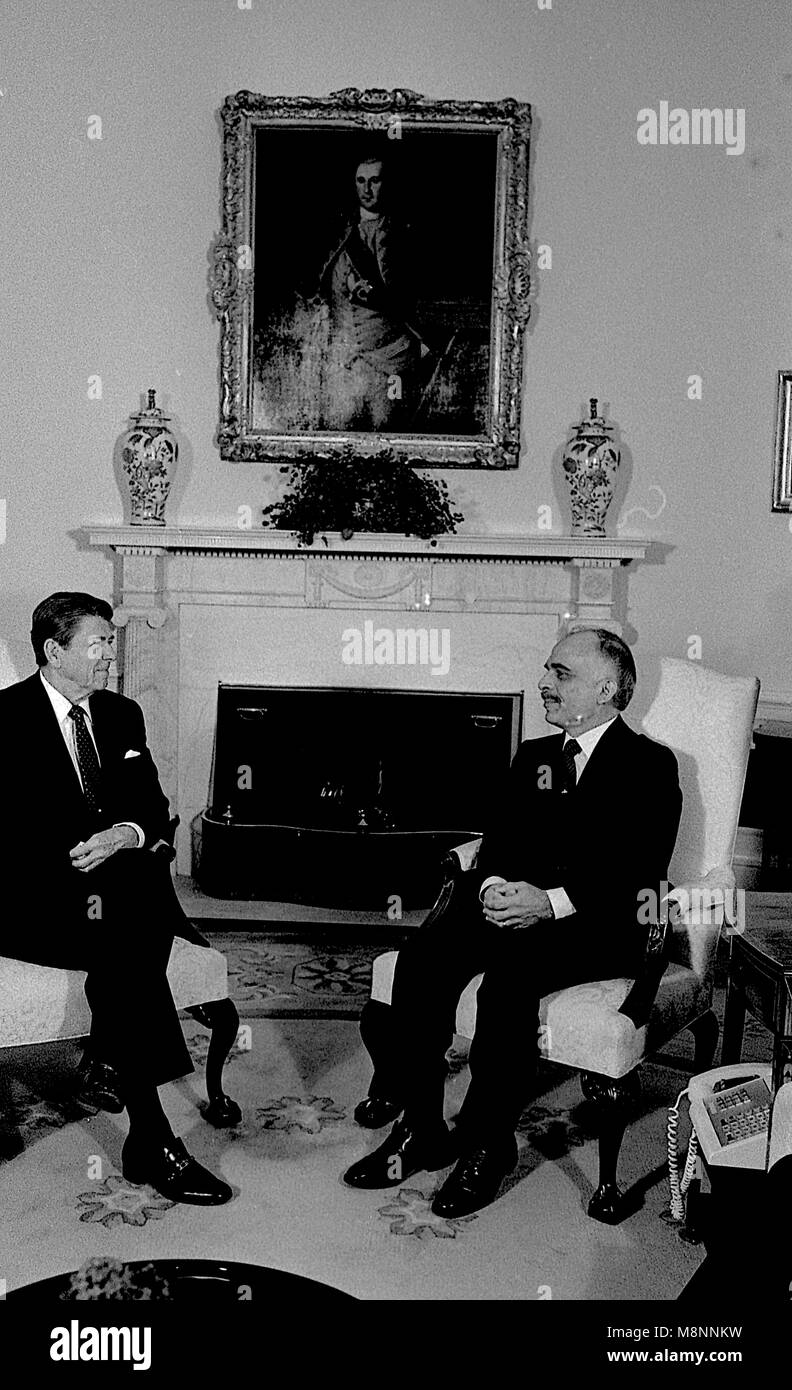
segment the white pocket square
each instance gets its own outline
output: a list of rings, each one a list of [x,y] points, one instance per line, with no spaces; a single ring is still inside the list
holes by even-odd
[[[135,758],[140,756],[140,751],[131,749],[126,752],[124,756],[125,760],[128,759]]]

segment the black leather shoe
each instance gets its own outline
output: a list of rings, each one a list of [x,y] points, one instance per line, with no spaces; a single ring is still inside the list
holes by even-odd
[[[147,1184],[172,1201],[198,1205],[218,1205],[229,1201],[233,1195],[231,1187],[192,1158],[181,1140],[174,1138],[164,1141],[143,1144],[128,1137],[122,1149],[122,1173],[127,1180],[136,1184]]]
[[[450,1218],[466,1216],[490,1204],[495,1199],[504,1177],[516,1166],[517,1156],[516,1142],[512,1147],[480,1147],[470,1151],[461,1157],[452,1172],[437,1193],[431,1205],[432,1212],[441,1217]]]
[[[413,1130],[405,1120],[401,1120],[394,1127],[387,1139],[375,1150],[351,1166],[343,1175],[343,1181],[349,1186],[361,1189],[374,1189],[395,1187],[420,1170],[435,1171],[452,1164],[458,1151],[454,1138],[444,1127],[431,1135]]]
[[[75,1097],[78,1103],[92,1109],[108,1111],[112,1113],[121,1113],[125,1107],[119,1088],[119,1078],[114,1068],[110,1065],[86,1054],[79,1064],[77,1089]]]
[[[401,1113],[403,1108],[401,1103],[382,1096],[370,1095],[358,1104],[353,1112],[355,1121],[362,1127],[374,1129],[381,1127],[396,1120]]]

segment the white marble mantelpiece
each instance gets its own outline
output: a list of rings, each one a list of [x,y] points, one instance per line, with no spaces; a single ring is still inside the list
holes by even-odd
[[[318,535],[311,546],[301,546],[292,533],[267,529],[86,525],[81,534],[89,547],[104,549],[114,560],[115,623],[123,631],[120,688],[141,703],[165,790],[182,820],[178,843],[178,871],[189,874],[189,819],[207,803],[218,682],[324,687],[350,685],[458,691],[532,691],[524,703],[524,734],[543,732],[543,716],[534,685],[559,629],[578,624],[622,630],[626,621],[628,565],[645,559],[652,541],[536,534],[528,536],[456,535],[430,541],[384,534]],[[343,631],[378,616],[381,625],[448,629],[452,658],[448,674],[438,678],[425,666],[346,666],[341,659]]]
[[[183,553],[220,556],[243,555],[371,555],[406,556],[423,555],[443,561],[486,559],[501,561],[576,563],[597,566],[623,565],[646,556],[651,541],[538,534],[526,536],[504,535],[448,535],[429,540],[388,533],[357,533],[347,541],[337,531],[318,534],[311,546],[304,546],[292,532],[260,528],[220,528],[124,525],[116,526],[101,525],[82,528],[90,546],[107,546],[120,553],[156,554]]]

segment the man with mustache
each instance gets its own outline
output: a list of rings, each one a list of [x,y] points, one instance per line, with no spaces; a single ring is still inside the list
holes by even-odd
[[[0,954],[35,963],[86,971],[85,991],[92,1015],[91,1033],[80,1073],[80,1097],[90,1108],[129,1113],[129,1133],[122,1151],[122,1172],[131,1182],[148,1183],[173,1201],[212,1206],[230,1200],[232,1188],[194,1160],[169,1127],[157,1087],[193,1071],[166,974],[174,934],[208,947],[185,917],[159,855],[147,852],[169,833],[168,805],[147,745],[143,713],[135,702],[106,689],[115,638],[110,604],[87,593],[59,592],[42,601],[33,612],[31,636],[38,672],[0,692],[0,718],[4,732],[0,846],[5,881],[18,889],[0,927]]]
[[[631,652],[622,639],[606,629],[580,629],[556,643],[538,685],[548,721],[564,733],[524,741],[513,760],[506,789],[480,848],[476,869],[462,876],[449,911],[407,943],[398,953],[386,1037],[376,1022],[384,1006],[369,1003],[360,1025],[370,1044],[376,1068],[369,1095],[355,1115],[372,1128],[405,1109],[386,1142],[346,1171],[344,1182],[358,1188],[390,1187],[423,1169],[434,1171],[458,1161],[432,1202],[433,1213],[447,1218],[462,1217],[490,1203],[518,1158],[514,1130],[531,1093],[536,1063],[539,1002],[544,995],[587,980],[634,976],[644,953],[648,927],[640,925],[641,892],[651,887],[658,894],[673,851],[683,803],[674,752],[628,727],[620,716],[632,697],[637,674]],[[477,996],[477,1024],[470,1051],[470,1084],[452,1137],[443,1120],[445,1054],[453,1038],[457,1001],[471,979],[484,972]]]

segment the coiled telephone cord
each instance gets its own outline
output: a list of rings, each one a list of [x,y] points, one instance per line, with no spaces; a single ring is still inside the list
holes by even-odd
[[[679,1107],[682,1099],[689,1094],[686,1088],[678,1096],[674,1106],[669,1109],[667,1133],[670,1198],[670,1211],[672,1220],[681,1223],[685,1220],[685,1205],[684,1198],[695,1173],[699,1149],[696,1132],[692,1128],[683,1172],[681,1176],[679,1171],[678,1148]]]

